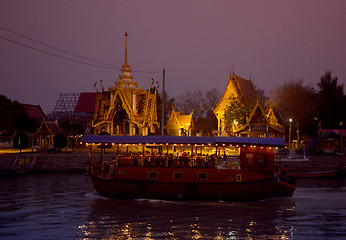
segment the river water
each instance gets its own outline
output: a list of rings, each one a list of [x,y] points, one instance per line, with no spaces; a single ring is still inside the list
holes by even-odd
[[[16,177],[0,177],[0,239],[174,239],[342,239],[346,239],[346,178],[316,180],[312,179],[299,180],[295,195],[291,198],[278,198],[249,203],[235,202],[175,202],[145,199],[124,201],[107,199],[97,195],[92,186],[87,176],[80,174],[38,174]]]

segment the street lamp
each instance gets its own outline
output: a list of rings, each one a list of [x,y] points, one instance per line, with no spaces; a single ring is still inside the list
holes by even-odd
[[[291,148],[291,130],[292,118],[290,118],[289,121],[289,151]]]

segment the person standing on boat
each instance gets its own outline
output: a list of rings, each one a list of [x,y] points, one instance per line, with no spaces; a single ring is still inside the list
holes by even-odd
[[[283,176],[287,176],[285,175],[287,174],[289,165],[288,164],[284,164],[284,165],[278,173],[277,176],[281,176],[279,175]]]
[[[181,149],[178,153],[178,163],[181,167],[182,166],[183,158],[183,153]]]
[[[188,165],[188,155],[186,151],[184,150],[186,149],[183,149],[182,156],[183,165],[186,166]]]

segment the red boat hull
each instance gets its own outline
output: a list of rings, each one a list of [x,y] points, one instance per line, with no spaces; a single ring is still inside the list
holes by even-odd
[[[196,200],[231,201],[256,201],[270,197],[273,197],[274,188],[277,183],[275,178],[270,177],[263,179],[257,179],[253,181],[225,182],[216,181],[222,177],[224,171],[221,171],[221,176],[207,181],[182,182],[176,181],[154,180],[114,178],[103,177],[91,174],[90,177],[93,184],[97,192],[102,196],[115,199],[153,199],[176,200]],[[216,174],[218,170],[214,170]],[[269,174],[263,174],[264,176]]]

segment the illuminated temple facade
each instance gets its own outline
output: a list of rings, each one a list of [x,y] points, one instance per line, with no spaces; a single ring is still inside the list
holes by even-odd
[[[172,110],[170,116],[167,123],[164,127],[165,131],[166,131],[166,135],[171,136],[191,136],[191,132],[193,127],[192,112],[188,115],[184,115],[179,112],[175,111],[172,107]]]
[[[127,38],[128,34],[126,32],[125,37],[125,61],[121,73],[115,82],[115,86],[112,87],[107,91],[102,90],[102,92],[96,94],[95,111],[92,124],[94,130],[94,134],[99,134],[104,131],[112,135],[145,135],[154,134],[158,128],[157,113],[157,88],[153,87],[153,83],[149,86],[149,90],[144,90],[137,86],[137,81],[133,79],[127,57]]]
[[[280,123],[272,108],[265,109],[264,105],[261,103],[251,80],[248,80],[235,75],[234,71],[230,76],[229,81],[225,91],[219,103],[213,111],[218,121],[218,126],[217,135],[222,136],[263,137],[279,137],[283,136],[284,132],[283,126]],[[224,117],[226,109],[231,104],[232,98],[237,98],[245,105],[254,106],[249,116],[244,124],[234,122],[231,126],[226,124]]]

